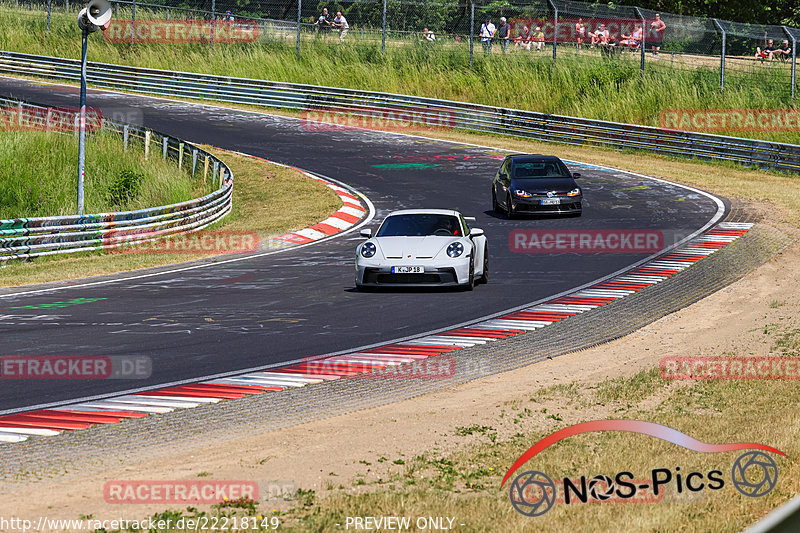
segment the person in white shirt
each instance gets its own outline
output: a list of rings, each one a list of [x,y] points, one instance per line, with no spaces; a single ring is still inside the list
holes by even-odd
[[[345,37],[349,30],[349,26],[347,20],[343,15],[341,11],[337,11],[336,16],[333,21],[333,27],[338,28],[340,36],[340,42],[343,42]]]
[[[485,53],[491,54],[492,50],[492,40],[494,37],[497,30],[494,24],[492,24],[491,19],[487,17],[485,23],[481,25],[480,35],[483,48]]]
[[[423,34],[426,41],[431,42],[435,41],[436,39],[435,34],[426,27],[426,28],[423,29]]]

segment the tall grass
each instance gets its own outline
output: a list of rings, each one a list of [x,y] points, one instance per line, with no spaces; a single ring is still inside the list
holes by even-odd
[[[78,143],[74,136],[61,133],[0,131],[0,219],[75,214],[77,207]],[[120,138],[108,132],[87,136],[85,175],[85,212],[92,213],[146,208],[187,200],[203,192],[202,180],[194,180],[178,169],[174,162],[165,162],[157,157],[144,161],[142,150],[132,147],[124,153]],[[131,186],[124,178],[132,175],[136,177],[136,186]],[[120,194],[121,187],[131,194]]]
[[[665,57],[659,62],[648,59],[645,78],[641,78],[638,56],[608,61],[593,53],[576,54],[567,48],[553,64],[550,52],[534,53],[524,51],[503,55],[497,49],[492,57],[483,55],[477,42],[474,65],[470,68],[466,43],[458,47],[409,42],[387,44],[386,54],[381,54],[379,43],[359,42],[356,37],[342,45],[335,39],[313,41],[312,36],[303,41],[299,61],[292,41],[264,40],[247,44],[216,44],[212,52],[207,44],[111,44],[98,34],[91,37],[90,60],[173,70],[391,92],[526,109],[541,112],[658,126],[661,111],[672,108],[765,108],[786,107],[790,101],[788,82],[784,83],[786,65],[756,65],[751,70],[728,72],[725,92],[719,90],[719,70],[703,67],[687,69],[670,68]],[[54,15],[49,36],[45,33],[44,14],[0,9],[0,49],[77,58],[80,53],[80,38],[72,17]],[[800,143],[800,133],[749,132],[740,135]]]

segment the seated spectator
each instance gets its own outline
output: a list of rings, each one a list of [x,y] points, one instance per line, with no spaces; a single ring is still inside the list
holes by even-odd
[[[234,22],[234,18],[232,15],[231,11],[226,11],[226,14],[224,18],[223,17],[223,21],[228,22]]]
[[[631,48],[635,48],[639,46],[641,42],[642,38],[642,30],[641,26],[637,26],[635,30],[629,35],[621,35],[622,39],[620,42],[620,46],[626,46]]]
[[[762,60],[767,59],[771,61],[773,60],[775,52],[778,50],[774,45],[774,41],[770,38],[763,50],[758,46],[755,56],[756,58]]]
[[[782,41],[782,46],[775,51],[774,54],[776,56],[781,60],[785,60],[792,56],[792,50],[787,39]]]
[[[593,49],[595,45],[600,44],[604,45],[609,43],[610,33],[606,28],[606,24],[601,24],[599,29],[593,33],[590,32],[591,40],[591,46]]]
[[[525,25],[523,30],[520,35],[514,38],[515,46],[519,48],[523,48],[524,47],[528,50],[530,50],[533,36],[530,30],[529,26]]]
[[[435,34],[430,30],[427,27],[423,29],[423,34],[424,40],[430,42],[434,42],[436,39]]]
[[[542,32],[541,27],[536,26],[535,32],[533,36],[533,40],[536,44],[537,51],[541,51],[545,41],[544,33]]]

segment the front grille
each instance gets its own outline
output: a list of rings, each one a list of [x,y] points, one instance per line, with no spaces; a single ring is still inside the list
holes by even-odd
[[[539,212],[543,211],[556,212],[565,212],[580,209],[581,203],[579,202],[572,203],[555,205],[545,205],[529,203],[521,203],[517,205],[515,209],[520,212]]]
[[[377,279],[378,283],[383,283],[387,284],[394,283],[412,284],[425,283],[440,283],[440,278],[439,274],[432,274],[424,273],[422,274],[378,274]]]
[[[376,268],[366,268],[364,274],[363,283],[368,284],[382,284],[386,285],[401,284],[418,284],[422,285],[427,284],[442,284],[457,283],[455,270],[450,268],[440,269],[435,272],[427,272],[420,274],[394,274],[386,272]]]

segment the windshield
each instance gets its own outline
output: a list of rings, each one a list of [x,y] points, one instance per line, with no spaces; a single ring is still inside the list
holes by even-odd
[[[542,161],[538,162],[522,162],[514,164],[514,178],[566,178],[570,177],[570,173],[564,164],[559,161]]]
[[[398,236],[427,236],[431,235],[442,236],[462,236],[462,231],[458,220],[455,216],[438,214],[406,214],[404,215],[396,215],[388,217],[381,226],[376,235],[377,237]]]

